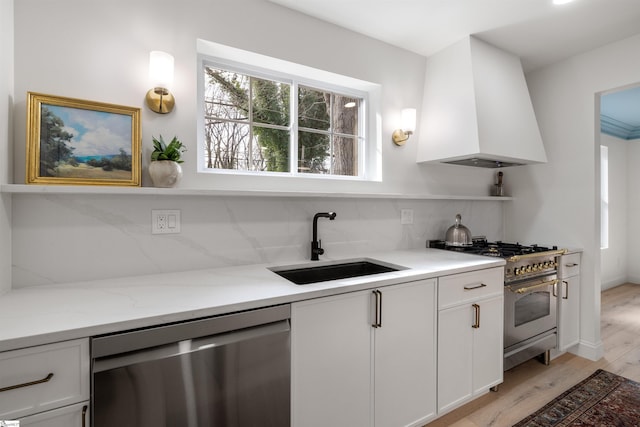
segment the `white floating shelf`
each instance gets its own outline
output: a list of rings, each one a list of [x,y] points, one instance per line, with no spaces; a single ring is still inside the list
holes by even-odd
[[[482,201],[504,201],[513,200],[513,197],[450,195],[413,194],[389,193],[336,193],[305,191],[240,190],[197,189],[183,188],[128,187],[112,186],[85,186],[2,184],[0,188],[0,192],[14,194],[36,194],[105,195],[168,196],[239,197],[279,197],[302,198],[345,198],[378,199],[432,200],[459,200]]]

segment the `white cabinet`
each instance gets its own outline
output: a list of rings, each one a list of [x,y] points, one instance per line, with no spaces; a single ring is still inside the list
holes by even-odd
[[[300,427],[349,426],[371,426],[372,377],[371,336],[373,332],[370,321],[370,292],[366,291],[328,297],[292,304],[291,324],[292,392],[292,425]]]
[[[580,335],[580,265],[581,253],[574,253],[561,256],[558,272],[559,277],[558,292],[558,351],[565,351],[579,342]]]
[[[375,329],[374,341],[375,345],[374,359],[375,373],[375,398],[374,402],[376,427],[392,427],[414,425],[422,425],[435,416],[436,393],[436,333],[435,280],[428,280],[389,287],[381,289],[381,326]]]
[[[87,427],[90,425],[89,402],[82,403],[68,406],[25,417],[20,419],[20,427]]]
[[[485,270],[442,277],[438,279],[438,345],[437,398],[438,414],[441,415],[486,392],[503,381],[503,327],[504,309],[503,268],[495,268]]]
[[[364,291],[300,302],[292,304],[292,425],[301,427],[324,426],[372,426],[381,427],[418,426],[435,417],[435,280],[424,280],[380,288],[373,291]]]
[[[54,426],[63,425],[67,427],[82,426],[82,407],[88,406],[90,369],[89,362],[89,347],[88,338],[22,349],[0,353],[0,419],[6,420],[21,419],[21,425],[37,426],[42,425]],[[73,424],[68,422],[75,419],[79,422]]]

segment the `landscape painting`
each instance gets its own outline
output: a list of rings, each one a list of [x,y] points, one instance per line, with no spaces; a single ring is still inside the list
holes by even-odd
[[[136,108],[37,94],[29,92],[27,174],[27,184],[116,185],[140,185],[140,110]]]

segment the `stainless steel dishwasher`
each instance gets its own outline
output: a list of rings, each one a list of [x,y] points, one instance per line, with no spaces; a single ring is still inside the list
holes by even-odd
[[[290,305],[283,305],[216,317],[92,338],[92,427],[199,427],[290,426]]]

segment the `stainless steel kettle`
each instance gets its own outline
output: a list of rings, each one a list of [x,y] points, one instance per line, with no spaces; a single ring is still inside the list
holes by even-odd
[[[445,240],[445,244],[449,246],[468,246],[472,245],[472,234],[468,228],[461,224],[461,215],[457,213],[455,220],[455,224],[447,229]]]

